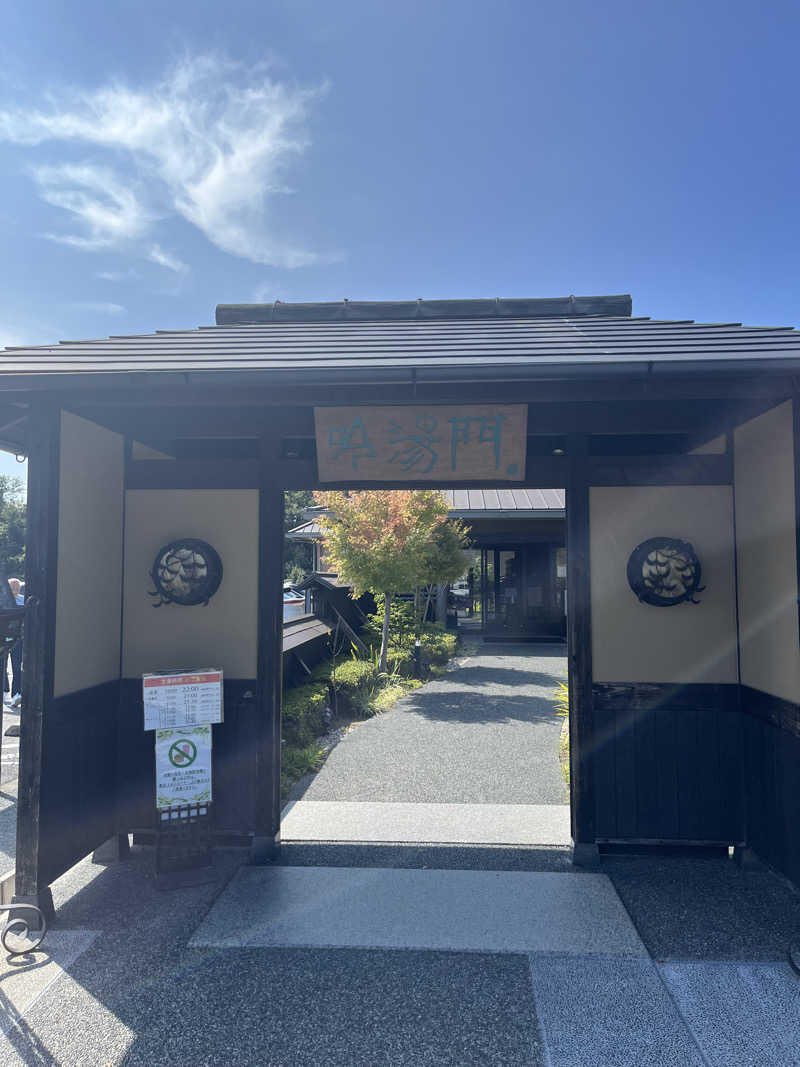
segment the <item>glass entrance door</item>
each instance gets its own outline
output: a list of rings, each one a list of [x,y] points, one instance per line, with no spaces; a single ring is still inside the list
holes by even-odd
[[[523,638],[562,638],[565,632],[564,603],[565,576],[563,546],[547,542],[510,547],[483,548],[481,555],[481,604],[484,635],[489,636],[503,636]]]

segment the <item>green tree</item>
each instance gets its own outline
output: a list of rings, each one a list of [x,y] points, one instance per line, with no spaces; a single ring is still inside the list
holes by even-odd
[[[313,547],[307,543],[284,540],[284,578],[294,580],[306,574],[313,568]],[[284,533],[302,523],[305,509],[313,504],[313,493],[309,490],[290,490],[284,492]]]
[[[450,519],[439,527],[423,554],[422,565],[416,588],[427,586],[427,598],[423,606],[420,597],[415,590],[415,608],[417,637],[421,631],[422,621],[426,618],[436,585],[454,582],[464,574],[470,565],[470,554],[466,551],[468,543],[467,529],[461,520]]]
[[[325,534],[327,552],[341,577],[352,584],[357,595],[367,591],[384,595],[384,612],[380,653],[380,670],[386,672],[392,598],[397,591],[410,591],[425,582],[446,581],[462,572],[466,539],[463,525],[452,523],[452,533],[448,531],[448,507],[444,493],[436,490],[367,490],[348,493],[337,491],[314,494],[316,501],[330,510],[319,518]]]
[[[20,479],[0,474],[0,567],[4,570],[7,577],[18,577],[24,580],[25,562],[26,510],[24,499],[24,486]]]

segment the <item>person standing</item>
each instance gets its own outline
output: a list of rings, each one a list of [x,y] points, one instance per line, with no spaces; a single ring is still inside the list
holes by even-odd
[[[23,649],[21,639],[13,648],[10,655],[12,674],[10,707],[20,707],[22,702],[22,657]],[[24,606],[24,597],[22,593],[22,584],[19,578],[10,578],[8,581],[17,606]]]

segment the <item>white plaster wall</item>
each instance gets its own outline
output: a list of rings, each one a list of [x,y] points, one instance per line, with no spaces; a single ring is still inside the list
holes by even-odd
[[[663,487],[597,487],[590,490],[590,555],[592,616],[593,677],[596,682],[721,683],[737,682],[736,615],[734,569],[732,488],[728,486],[667,486]],[[704,591],[697,596],[701,603],[658,607],[640,603],[628,584],[626,570],[631,551],[643,541],[658,535],[685,539],[693,545],[701,562]]]
[[[219,666],[229,678],[255,678],[257,666],[258,490],[132,490],[127,493],[125,536],[124,622],[123,639],[123,677],[136,677],[142,673],[185,666]],[[223,564],[223,579],[219,589],[207,606],[184,607],[169,604],[155,609],[148,591],[154,589],[149,574],[159,547],[180,537],[198,538],[209,542],[220,554]]]
[[[57,697],[119,678],[124,486],[124,440],[120,435],[64,411],[61,418],[56,624],[54,693]]]
[[[800,702],[800,636],[798,632],[798,598],[795,528],[795,502],[792,403],[787,401],[735,430],[734,443],[742,683],[790,701]]]

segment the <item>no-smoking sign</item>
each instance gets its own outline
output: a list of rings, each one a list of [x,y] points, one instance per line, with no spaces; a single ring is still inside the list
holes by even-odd
[[[155,731],[156,779],[157,808],[162,809],[191,804],[209,803],[212,799],[211,755],[212,751],[212,729],[210,724],[197,726]]]
[[[193,763],[197,757],[198,751],[194,742],[188,739],[185,739],[175,742],[171,745],[168,753],[168,758],[171,764],[176,767],[187,767]]]

